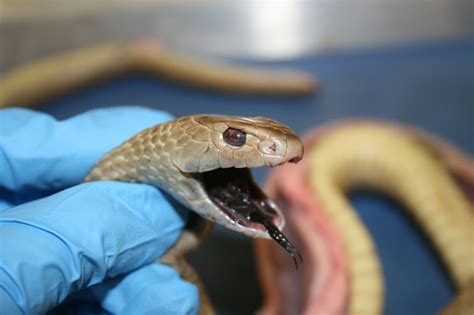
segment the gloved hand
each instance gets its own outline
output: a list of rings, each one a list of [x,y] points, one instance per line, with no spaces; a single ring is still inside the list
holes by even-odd
[[[56,312],[66,313],[71,305],[76,313],[98,312],[95,306],[109,312],[127,314],[181,314],[196,313],[198,306],[198,293],[194,286],[180,279],[178,274],[170,266],[152,263],[176,242],[185,221],[185,211],[178,211],[167,201],[159,190],[149,185],[112,182],[80,183],[97,160],[105,153],[141,130],[170,119],[169,115],[143,108],[125,107],[92,111],[60,122],[45,114],[23,109],[8,109],[0,111],[0,314],[32,314],[43,313],[60,305]]]

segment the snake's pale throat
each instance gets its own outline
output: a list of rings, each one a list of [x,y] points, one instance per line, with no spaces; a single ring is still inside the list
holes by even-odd
[[[249,169],[245,168],[229,168],[225,169],[219,169],[202,173],[199,176],[207,193],[216,205],[237,224],[247,227],[264,231],[267,231],[270,236],[292,256],[296,268],[298,267],[297,256],[302,263],[302,257],[297,249],[286,237],[277,226],[282,226],[283,219],[277,208],[276,204],[263,193],[253,180]]]

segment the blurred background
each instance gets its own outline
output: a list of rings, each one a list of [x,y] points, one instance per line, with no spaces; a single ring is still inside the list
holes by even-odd
[[[470,37],[474,32],[474,2],[467,0],[362,0],[312,1],[308,0],[252,1],[213,1],[125,0],[103,1],[85,0],[81,1],[63,0],[2,0],[0,10],[2,50],[0,66],[4,69],[41,56],[73,48],[100,43],[107,40],[132,39],[139,37],[151,37],[176,50],[197,54],[261,60],[285,60],[338,51],[350,51],[378,47],[391,47],[413,43],[442,41]]]
[[[472,154],[474,149],[474,0],[425,0],[253,1],[177,1],[143,0],[128,1],[14,0],[0,0],[0,75],[18,66],[45,56],[114,40],[151,39],[175,51],[212,59],[271,68],[292,68],[306,71],[318,77],[322,87],[314,96],[295,98],[288,97],[272,98],[220,94],[177,85],[145,74],[130,74],[83,89],[41,105],[40,109],[60,118],[66,118],[92,108],[125,105],[142,105],[164,110],[178,116],[194,113],[215,113],[271,117],[284,122],[302,134],[312,127],[327,122],[350,117],[380,118],[413,125],[442,136]],[[428,242],[396,204],[376,194],[360,194],[350,197],[375,239],[382,260],[386,281],[386,301],[385,314],[434,314],[453,297],[453,287]],[[254,269],[250,240],[217,227],[202,249],[191,258],[201,273],[213,301],[222,314],[249,314],[258,307],[261,299]],[[263,182],[266,170],[258,170],[255,174],[258,181]]]

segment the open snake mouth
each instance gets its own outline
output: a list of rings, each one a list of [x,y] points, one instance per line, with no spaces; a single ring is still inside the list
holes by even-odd
[[[269,235],[291,255],[297,268],[296,256],[302,261],[301,255],[298,251],[288,240],[279,228],[283,226],[284,219],[274,202],[263,193],[253,180],[250,170],[246,168],[226,168],[200,173],[200,179],[206,192],[215,205],[237,224],[253,229],[263,231],[267,231]]]

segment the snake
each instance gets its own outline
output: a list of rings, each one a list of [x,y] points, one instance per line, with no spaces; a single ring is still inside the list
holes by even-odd
[[[192,217],[176,243],[158,261],[171,265],[184,279],[198,286],[200,301],[199,314],[216,314],[199,276],[184,258],[185,254],[199,246],[215,223],[249,237],[273,239],[291,255],[295,268],[302,263],[302,255],[281,231],[285,223],[285,219],[276,203],[266,196],[253,180],[250,169],[257,167],[273,167],[300,161],[303,155],[303,144],[297,134],[287,126],[270,118],[215,115],[191,115],[178,118],[141,131],[105,155],[91,170],[84,180],[86,182],[107,180],[149,184],[166,192],[197,215]],[[121,74],[137,71],[154,73],[165,79],[220,92],[297,95],[311,93],[315,86],[315,80],[309,75],[292,71],[273,71],[211,63],[171,53],[148,43],[137,42],[133,43],[111,43],[50,57],[13,70],[0,79],[0,107],[15,106],[32,106],[93,82]]]
[[[256,240],[258,269],[264,290],[265,300],[260,314],[332,314],[375,315],[382,314],[384,302],[384,284],[382,268],[375,245],[368,231],[349,202],[347,194],[356,190],[373,190],[383,193],[403,205],[409,215],[413,217],[434,246],[459,294],[440,314],[474,314],[474,218],[472,194],[474,190],[474,164],[471,158],[445,141],[413,128],[403,127],[388,122],[356,120],[337,123],[316,129],[305,137],[306,159],[297,166],[288,165],[274,171],[266,184],[268,193],[278,203],[283,204],[288,222],[287,232],[305,252],[306,263],[303,267],[304,276],[292,275],[287,263],[273,245]],[[291,296],[290,288],[299,288],[298,292],[304,292],[304,296]]]
[[[287,162],[295,163],[302,159],[303,145],[299,137],[288,127],[271,119],[259,117],[251,118],[244,117],[209,115],[193,115],[179,118],[142,131],[107,154],[101,159],[86,178],[85,182],[105,180],[145,183],[162,189],[206,220],[200,226],[195,224],[193,228],[182,233],[177,243],[161,260],[170,264],[187,280],[196,284],[200,290],[202,304],[200,314],[213,314],[209,301],[195,273],[181,258],[188,251],[198,246],[205,233],[209,230],[212,221],[229,229],[251,237],[272,238],[290,253],[296,265],[300,254],[280,230],[284,224],[284,218],[278,206],[259,189],[252,179],[249,168],[278,166]]]
[[[215,314],[214,309],[197,274],[183,258],[184,254],[198,246],[209,231],[211,221],[250,237],[272,239],[274,244],[260,240],[256,242],[257,265],[265,299],[260,314],[316,314],[321,310],[325,314],[373,315],[383,311],[383,276],[376,248],[368,232],[347,200],[346,193],[362,187],[379,190],[404,204],[409,214],[414,217],[435,246],[460,293],[442,314],[472,314],[474,264],[472,204],[459,190],[452,174],[467,187],[474,187],[474,166],[468,157],[442,141],[419,132],[376,123],[343,124],[325,128],[308,136],[304,145],[295,133],[285,125],[270,119],[207,115],[194,115],[179,118],[140,132],[103,157],[84,181],[111,180],[148,183],[166,191],[205,220],[192,220],[177,242],[159,261],[172,265],[183,278],[198,285],[201,303],[199,314]],[[0,78],[0,106],[32,106],[91,83],[129,72],[138,71],[155,74],[172,81],[219,92],[291,95],[312,94],[318,87],[318,80],[301,72],[257,70],[247,67],[220,65],[178,55],[146,42],[140,41],[131,43],[110,43],[52,57],[18,68]],[[265,194],[252,180],[249,167],[281,166],[272,172]],[[289,241],[290,236],[304,252],[305,263],[301,274],[292,272],[302,259],[297,247]],[[299,162],[303,153],[303,146],[310,155],[295,167],[286,162]],[[290,254],[293,262],[274,248],[277,244]],[[300,291],[289,285],[294,279],[303,286]],[[322,298],[317,294],[322,288],[327,292]],[[308,199],[298,199],[304,195],[312,196]]]
[[[271,70],[247,66],[231,64],[223,61],[217,62],[177,53],[166,48],[153,41],[144,39],[134,41],[112,42],[65,52],[43,58],[15,68],[0,76],[0,107],[12,106],[31,107],[66,94],[82,87],[90,85],[129,73],[143,73],[153,75],[169,81],[220,93],[235,94],[272,95],[298,96],[311,95],[319,89],[319,80],[312,75],[303,72],[290,69]]]

